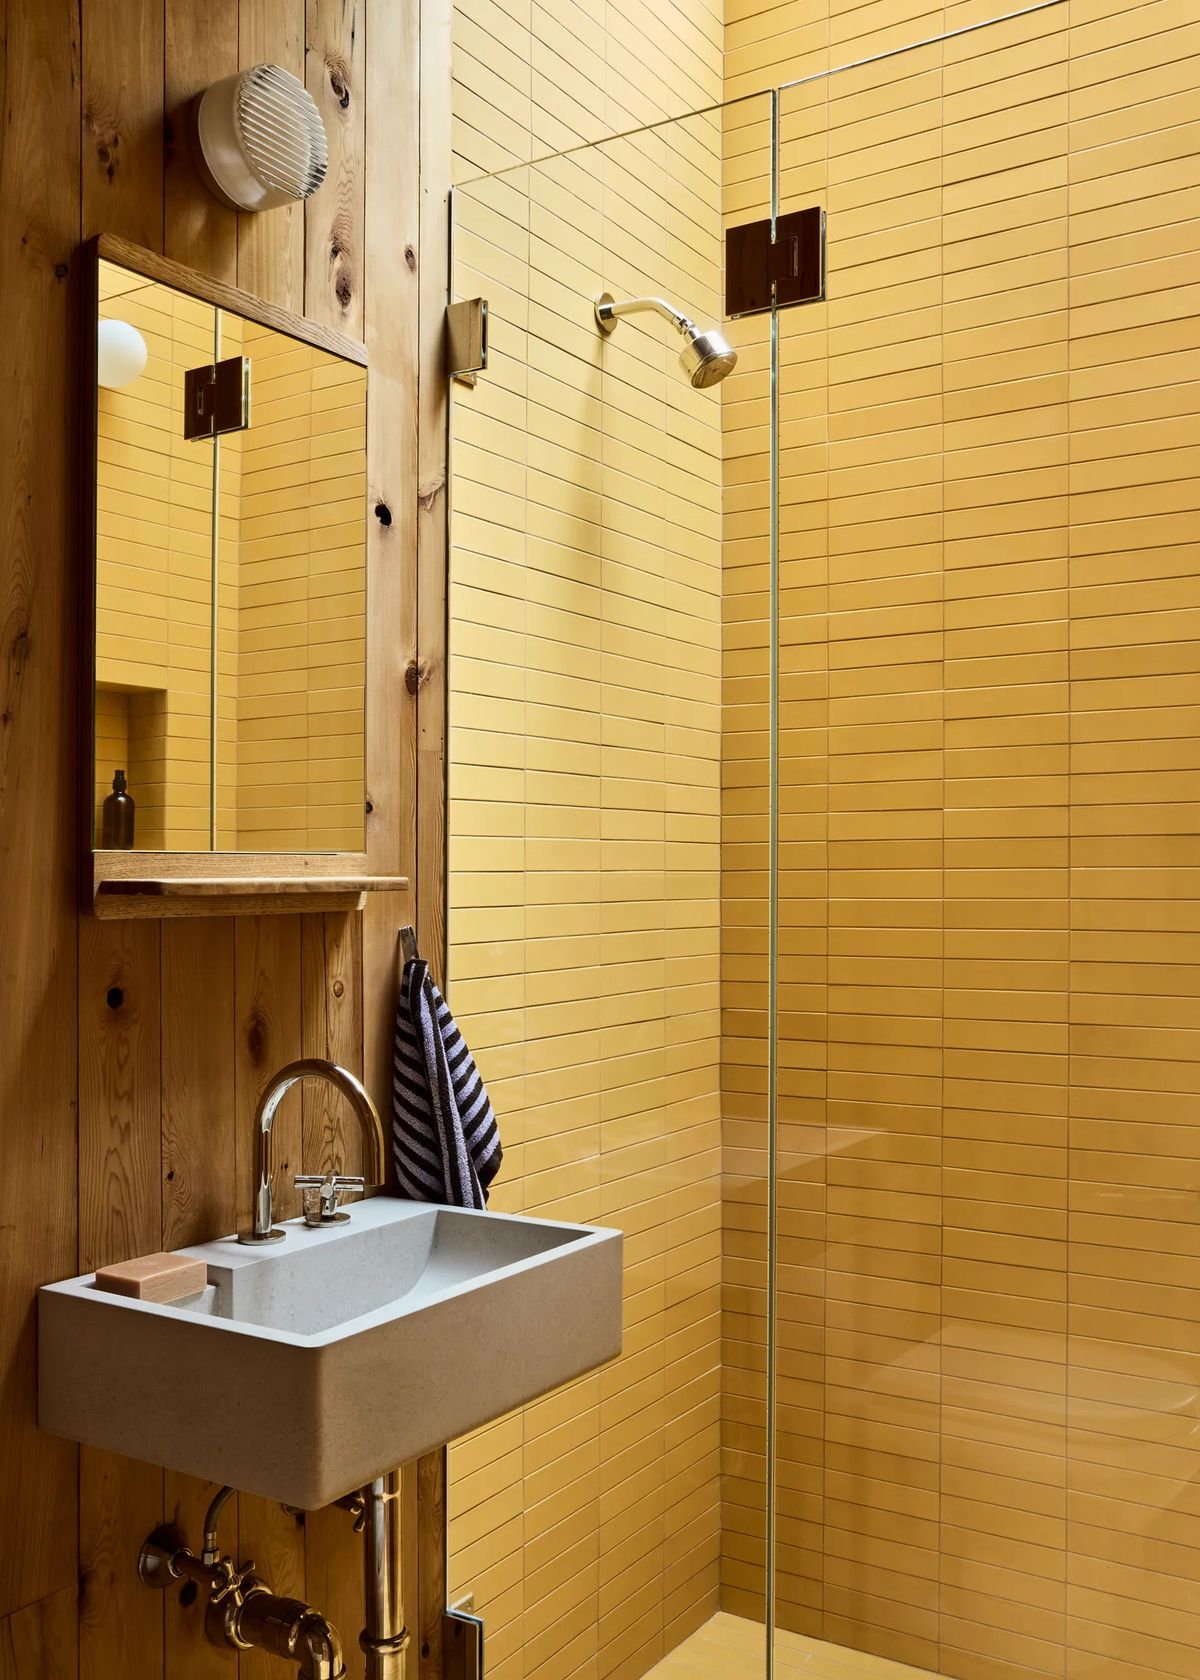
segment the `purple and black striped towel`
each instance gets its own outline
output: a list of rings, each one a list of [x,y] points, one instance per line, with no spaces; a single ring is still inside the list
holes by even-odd
[[[415,958],[404,965],[396,1017],[393,1075],[393,1153],[400,1192],[410,1199],[483,1210],[486,1204],[489,1186],[501,1165],[502,1151],[497,1125],[488,1094],[465,1042],[423,959]]]

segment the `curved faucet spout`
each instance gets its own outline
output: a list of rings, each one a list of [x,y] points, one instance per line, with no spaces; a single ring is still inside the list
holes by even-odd
[[[384,1177],[385,1147],[382,1123],[370,1095],[356,1076],[341,1066],[323,1058],[302,1058],[283,1067],[263,1088],[253,1118],[254,1203],[251,1227],[238,1233],[239,1242],[251,1244],[281,1240],[286,1234],[273,1225],[273,1171],[272,1131],[275,1114],[284,1095],[294,1085],[305,1078],[320,1078],[331,1084],[345,1096],[359,1120],[367,1146],[366,1177],[371,1185],[381,1185]]]

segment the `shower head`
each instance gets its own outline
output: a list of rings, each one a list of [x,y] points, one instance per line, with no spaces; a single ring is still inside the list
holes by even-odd
[[[704,330],[664,300],[654,297],[639,298],[617,303],[609,293],[604,293],[595,302],[595,318],[601,332],[608,336],[614,331],[618,320],[623,315],[645,311],[657,312],[671,322],[685,339],[680,358],[681,367],[694,388],[706,388],[720,383],[736,365],[737,354],[717,329]]]

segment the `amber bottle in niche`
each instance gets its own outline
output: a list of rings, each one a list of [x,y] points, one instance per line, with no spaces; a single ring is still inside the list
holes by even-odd
[[[111,793],[104,799],[102,815],[102,849],[130,849],[134,846],[135,802],[127,790],[126,776],[123,769],[117,769],[114,775]]]

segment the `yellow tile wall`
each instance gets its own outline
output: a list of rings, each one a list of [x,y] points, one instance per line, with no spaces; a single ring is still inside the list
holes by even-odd
[[[1076,1],[787,92],[783,100],[784,208],[822,201],[830,213],[830,302],[782,318],[778,1606],[783,1626],[968,1680],[1193,1680],[1196,1648],[1194,1229],[1196,727],[1200,682],[1194,615],[1199,25],[1180,0]],[[460,239],[460,288],[492,299],[496,362],[456,415],[451,771],[453,996],[504,1113],[510,1152],[499,1205],[622,1222],[630,1238],[626,1359],[452,1450],[453,1588],[475,1588],[501,1676],[638,1674],[711,1605],[715,1577],[712,1397],[720,1381],[720,1603],[762,1616],[766,1299],[766,838],[767,342],[762,320],[733,326],[742,364],[720,393],[722,463],[703,480],[721,519],[721,799],[716,829],[707,740],[680,757],[652,724],[682,702],[712,717],[710,611],[673,621],[683,600],[657,590],[669,480],[678,389],[612,358],[598,386],[584,299],[614,272],[658,289],[691,285],[664,243],[687,172],[660,206],[661,164],[606,148],[469,192]],[[713,19],[462,2],[456,10],[455,132],[461,178],[710,100]],[[727,2],[723,93],[730,98],[987,19],[994,4]],[[715,939],[701,939],[720,861],[721,1199],[714,1205],[708,1010],[690,1023],[688,1105],[655,1106],[683,1072],[657,1037],[664,933],[688,928],[687,976],[711,1000]],[[728,221],[764,214],[769,129],[761,100],[721,118],[718,206]],[[697,865],[680,905],[663,853],[656,784],[700,791],[686,815]],[[667,1406],[679,1357],[700,1383],[688,1441],[679,1444]],[[657,670],[608,671],[640,616],[659,640]],[[707,1279],[683,1325],[670,1315],[679,1259]],[[666,543],[671,568],[707,554],[707,526]],[[720,1277],[722,1343],[716,1358],[711,1290]],[[634,979],[638,1021],[613,1015]],[[697,1547],[679,1559],[676,1507]],[[663,1160],[698,1165],[683,1188]]]
[[[100,265],[100,315],[124,319],[141,331],[150,352],[146,370],[123,390],[99,389],[100,432],[97,465],[97,681],[143,696],[165,695],[163,745],[152,761],[152,781],[142,786],[130,774],[130,790],[138,807],[137,844],[201,850],[209,845],[209,720],[211,573],[211,444],[184,441],[181,422],[184,371],[213,354],[213,310],[190,298],[104,263]],[[142,805],[162,818],[141,826]]]
[[[227,614],[237,637],[236,651],[224,649],[236,669],[236,729],[230,733],[237,774],[237,847],[244,850],[361,850],[364,830],[365,647],[365,376],[361,368],[253,322],[245,322],[243,351],[252,361],[251,427],[239,437],[235,568],[237,608]]]
[[[1176,0],[1072,3],[788,92],[783,99],[783,209],[823,201],[830,215],[829,303],[781,316],[781,853],[778,1591],[782,1625],[966,1680],[1180,1680],[1196,1672],[1195,1378],[1196,930],[1196,460],[1200,22]],[[725,1166],[722,1606],[761,1616],[765,1309],[765,698],[766,366],[761,343],[742,325],[743,365],[725,387],[723,1132]],[[979,7],[736,7],[727,14],[730,90],[761,74],[782,79],[983,17]],[[727,209],[751,212],[755,124],[729,124]]]
[[[701,318],[719,318],[721,125],[709,116],[460,191],[456,290],[490,299],[492,363],[474,391],[454,394],[451,632],[450,997],[500,1112],[507,1159],[492,1204],[549,1216],[617,1223],[625,1231],[625,1352],[620,1360],[451,1447],[451,1590],[472,1590],[488,1627],[489,1672],[498,1680],[635,1679],[716,1610],[719,1536],[720,1173],[718,980],[721,450],[719,398],[686,385],[662,322],[625,323],[603,348],[590,311],[596,293],[665,290]],[[703,5],[609,7],[603,29],[590,12],[558,0],[552,8],[457,7],[455,131],[462,174],[719,98],[721,17]]]

